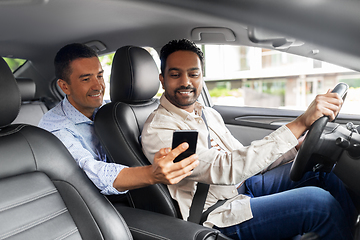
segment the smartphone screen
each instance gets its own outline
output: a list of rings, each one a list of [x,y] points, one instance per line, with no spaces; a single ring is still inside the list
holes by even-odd
[[[172,149],[176,148],[179,145],[184,142],[186,142],[189,144],[189,148],[174,159],[174,163],[182,160],[190,156],[196,152],[196,148],[198,136],[198,131],[196,130],[175,130],[173,134]]]

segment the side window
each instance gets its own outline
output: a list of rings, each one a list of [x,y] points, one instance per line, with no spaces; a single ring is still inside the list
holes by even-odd
[[[242,46],[218,45],[200,45],[205,55],[205,63],[204,78],[212,100],[213,104],[218,105],[244,106],[276,108],[297,109],[304,110],[311,102],[317,94],[324,93],[329,89],[334,87],[339,82],[346,82],[350,87],[344,106],[342,108],[342,113],[360,114],[360,73],[327,63],[312,59],[273,50]]]
[[[12,72],[14,72],[26,62],[27,60],[24,59],[12,58],[5,57],[3,58],[10,68]]]
[[[104,98],[104,100],[110,100],[110,81],[111,69],[113,58],[115,54],[116,53],[109,53],[111,54],[106,54],[98,57],[100,61],[104,72],[103,76],[104,78],[106,88]]]
[[[100,61],[104,70],[104,77],[106,88],[105,94],[104,96],[104,100],[110,100],[110,81],[111,69],[113,58],[115,54],[116,53],[111,53],[105,55],[99,56]],[[142,47],[145,49],[151,54],[154,59],[154,60],[158,67],[158,68],[160,72],[160,60],[158,54],[156,50],[150,47]],[[162,95],[161,94],[161,86],[157,95],[158,96]]]

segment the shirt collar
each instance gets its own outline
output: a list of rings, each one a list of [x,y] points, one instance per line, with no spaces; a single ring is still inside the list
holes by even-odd
[[[174,105],[166,98],[164,92],[160,99],[160,103],[163,107],[169,111],[178,115],[185,120],[185,119],[189,118],[193,118],[189,112],[178,107]],[[199,102],[197,100],[194,104],[194,110],[196,115],[201,116],[202,109],[205,107]]]
[[[87,117],[75,108],[69,101],[66,96],[63,100],[63,102],[62,106],[64,114],[72,121],[76,124],[85,123],[92,123],[93,121]],[[102,105],[98,108],[96,108],[93,114],[93,120],[95,115],[101,106],[105,105],[105,101],[103,101]]]

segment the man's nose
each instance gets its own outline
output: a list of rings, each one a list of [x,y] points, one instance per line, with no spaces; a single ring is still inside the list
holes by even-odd
[[[92,89],[95,90],[101,90],[105,87],[103,87],[104,85],[103,81],[101,79],[95,78],[94,78],[92,82]]]
[[[184,73],[180,79],[181,79],[181,85],[183,86],[187,86],[191,85],[191,80],[189,76],[185,74]]]

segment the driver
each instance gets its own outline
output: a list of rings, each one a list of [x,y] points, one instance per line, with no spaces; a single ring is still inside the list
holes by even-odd
[[[171,146],[173,130],[182,130],[197,129],[199,133],[196,153],[199,157],[199,165],[192,173],[177,184],[168,186],[172,196],[179,204],[183,218],[187,219],[198,181],[210,184],[210,186],[203,211],[221,200],[227,201],[211,212],[203,224],[218,229],[230,238],[239,239],[285,239],[311,232],[316,234],[322,239],[352,239],[352,231],[357,216],[355,207],[343,184],[333,173],[307,172],[299,182],[290,181],[289,174],[292,160],[295,156],[301,143],[298,139],[319,117],[327,115],[332,121],[338,113],[343,102],[337,93],[328,92],[317,96],[304,113],[293,121],[281,127],[261,140],[252,142],[250,146],[245,147],[231,135],[219,113],[212,108],[204,106],[197,101],[203,87],[203,53],[193,42],[184,39],[171,41],[160,50],[161,72],[159,76],[164,92],[160,100],[160,106],[147,119],[142,132],[142,142],[143,150],[148,159],[152,161],[156,152],[161,148]]]

